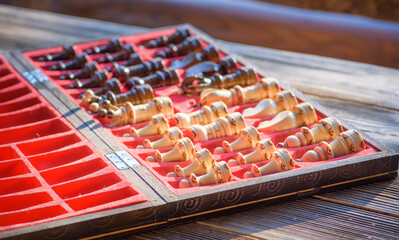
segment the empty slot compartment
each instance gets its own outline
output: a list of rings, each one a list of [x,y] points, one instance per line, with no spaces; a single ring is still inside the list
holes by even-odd
[[[35,154],[45,153],[57,150],[63,148],[67,147],[74,144],[82,141],[77,135],[73,133],[74,134],[70,134],[63,136],[57,137],[38,140],[39,141],[34,141],[17,145],[24,155],[26,156],[37,155]]]
[[[69,149],[65,149],[60,151],[38,155],[34,157],[29,158],[29,160],[34,167],[39,171],[60,166],[74,162],[82,159],[92,154],[93,152],[89,147],[85,146],[78,147]]]
[[[58,205],[54,205],[52,206],[43,207],[41,208],[31,209],[28,211],[20,211],[18,212],[1,214],[0,217],[0,225],[3,226],[8,226],[22,223],[38,221],[39,220],[50,218],[61,215],[67,213],[67,211],[62,207]]]
[[[4,92],[0,94],[0,103],[12,100],[28,94],[32,92],[31,91],[28,87],[22,87],[24,88],[20,88]]]
[[[53,118],[57,115],[53,112],[47,107],[42,107],[40,108],[18,112],[11,114],[4,115],[0,117],[0,129],[8,128],[10,127],[28,124],[45,120]]]
[[[0,66],[0,77],[3,77],[11,73],[9,69],[8,69],[6,65],[2,65],[4,66]]]
[[[7,79],[4,79],[0,81],[0,88],[1,90],[7,88],[16,84],[20,83],[20,81],[15,77],[8,78],[7,76]]]
[[[134,190],[129,187],[123,187],[125,188],[118,189],[111,191],[103,192],[91,195],[84,196],[79,198],[68,200],[66,202],[72,209],[76,211],[108,203],[128,198],[133,196],[137,194]]]
[[[39,181],[35,177],[29,176],[31,177],[21,177],[5,179],[1,179],[0,182],[0,195],[5,195],[7,194],[20,192],[41,187],[41,185]]]
[[[25,174],[30,172],[28,167],[26,166],[22,160],[14,160],[12,161],[6,161],[0,162],[0,178],[3,178],[15,176]]]
[[[24,194],[16,195],[12,196],[0,197],[0,212],[7,212],[14,211],[31,207],[37,205],[52,201],[53,200],[51,196],[47,193],[45,192],[36,192],[38,193]]]
[[[11,147],[3,147],[1,148],[0,149],[0,160],[8,160],[13,159],[20,158],[20,157],[16,151]]]
[[[108,174],[97,176],[90,178],[80,180],[60,185],[54,186],[53,189],[62,199],[66,199],[74,197],[81,195],[85,195],[89,193],[94,192],[118,183],[122,180],[114,173],[108,173]]]
[[[42,177],[51,185],[59,183],[68,181],[82,177],[98,171],[106,167],[108,165],[101,159],[97,158],[97,159],[92,160],[69,165],[41,172]]]
[[[37,98],[31,98],[29,99],[25,99],[15,102],[4,104],[0,105],[0,114],[17,111],[33,106],[41,103],[41,101]]]
[[[34,141],[34,139],[41,138],[46,136],[60,133],[69,131],[70,129],[62,120],[58,119],[53,120],[44,122],[33,125],[15,128],[13,129],[0,131],[0,135],[8,137],[0,138],[0,144],[12,143],[26,140],[30,140]]]

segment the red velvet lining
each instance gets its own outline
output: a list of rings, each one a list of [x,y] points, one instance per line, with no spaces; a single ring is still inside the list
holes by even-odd
[[[173,171],[173,167],[178,164],[183,167],[189,165],[191,162],[179,162],[167,163],[149,162],[145,161],[147,156],[153,156],[155,150],[149,149],[136,149],[137,146],[143,144],[143,140],[147,138],[152,141],[159,139],[162,135],[135,138],[133,137],[124,137],[123,135],[129,132],[130,127],[140,128],[147,125],[148,122],[113,128],[105,127],[112,122],[106,118],[100,118],[94,114],[92,115],[96,122],[103,126],[121,142],[127,146],[129,153],[145,166],[162,182],[174,193],[178,194],[196,191],[214,186],[215,185],[200,187],[179,189],[179,181],[184,178],[178,177],[166,177],[167,173]],[[48,62],[46,63],[34,61],[40,56],[49,53],[60,51],[60,48],[50,48],[23,53],[27,58],[56,84],[78,104],[87,110],[87,106],[82,105],[79,96],[86,90],[66,89],[66,86],[74,82],[71,80],[59,80],[58,75],[66,73],[62,71],[48,71],[47,68],[55,62]],[[171,94],[180,87],[175,85],[153,89],[155,96],[169,96],[172,100],[175,113],[179,112],[190,113],[201,108],[191,106],[199,101],[199,97],[189,97],[181,95],[173,95]],[[125,43],[132,44],[135,50],[146,60],[151,60],[154,53],[161,48],[145,49],[139,46],[150,40],[159,36],[173,33],[176,29],[170,29],[161,31],[121,37],[120,39]],[[357,156],[370,154],[379,151],[366,142],[367,149],[361,152],[323,162],[305,163],[296,163],[297,168],[307,167]],[[211,152],[225,140],[232,143],[239,136],[231,136],[225,138],[217,139],[204,142],[195,143],[196,150],[203,148],[208,148]],[[298,131],[299,129],[290,130],[274,133],[261,132],[261,139],[270,138],[275,145],[283,140],[288,136]],[[244,172],[249,170],[250,165],[231,167],[234,181],[242,181]],[[300,158],[306,151],[314,148],[317,144],[293,149],[288,149],[294,159]],[[98,45],[108,43],[104,40],[76,45],[77,53],[81,52],[85,49]],[[235,156],[237,152],[214,155],[216,161],[227,161]],[[239,106],[234,106],[229,108],[229,112],[242,112],[245,108],[255,106],[256,102]],[[272,117],[267,118],[253,119],[246,119],[247,126],[252,125],[256,127],[259,123]],[[90,55],[92,61],[104,56],[104,54],[96,54]],[[185,70],[179,70],[180,82],[184,79]],[[317,111],[318,119],[327,117]],[[99,64],[103,68],[110,66],[110,64]],[[262,166],[268,162],[264,161],[256,164]],[[159,150],[165,152],[173,148],[167,148]],[[253,149],[240,152],[247,153],[253,151]],[[175,59],[166,59],[168,64]],[[226,56],[224,52],[219,52],[221,56]],[[202,41],[203,47],[209,44]],[[190,137],[188,133],[183,130],[186,136]],[[173,125],[172,120],[169,125]]]
[[[64,218],[148,201],[145,195],[141,192],[128,180],[66,120],[24,79],[9,64],[4,57],[0,55],[0,202],[0,231],[9,230]]]

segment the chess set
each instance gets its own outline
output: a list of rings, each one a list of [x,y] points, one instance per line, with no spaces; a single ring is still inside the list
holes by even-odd
[[[55,238],[81,236],[138,229],[232,208],[280,198],[309,195],[344,184],[393,177],[397,174],[398,155],[335,116],[280,80],[267,75],[267,70],[256,69],[239,57],[230,54],[215,43],[212,38],[190,25],[182,25],[126,36],[29,51],[13,55],[14,67],[20,72],[21,76],[2,57],[2,73],[0,79],[0,115],[2,138],[0,146],[3,169],[13,168],[13,172],[4,174],[4,192],[0,192],[5,207],[13,199],[20,202],[0,212],[1,229],[6,236],[42,236]],[[78,226],[86,222],[85,230]],[[35,211],[36,217],[25,210]]]

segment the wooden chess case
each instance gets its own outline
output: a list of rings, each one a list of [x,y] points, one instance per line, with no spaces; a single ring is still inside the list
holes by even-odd
[[[262,202],[270,202],[276,199],[291,197],[305,196],[335,189],[341,186],[379,179],[396,177],[399,157],[396,153],[360,131],[363,138],[375,151],[357,156],[344,157],[339,160],[260,177],[239,180],[223,184],[219,184],[184,192],[175,191],[166,185],[154,174],[154,170],[143,165],[141,161],[136,161],[140,156],[134,153],[135,149],[130,149],[105,129],[63,91],[46,76],[38,72],[37,67],[27,60],[23,54],[17,52],[5,53],[13,66],[84,136],[102,153],[107,156],[118,155],[123,162],[120,166],[113,162],[128,179],[138,185],[148,198],[149,202],[140,204],[91,213],[11,230],[0,233],[0,237],[35,237],[54,238],[77,237],[106,234],[115,234],[144,228],[210,213]],[[316,109],[318,116],[323,117],[330,116],[338,119],[343,127],[347,129],[356,129],[301,93],[285,84],[283,79],[278,79],[281,88],[292,90],[297,98],[302,101],[310,102]],[[209,36],[190,25],[183,25],[190,28],[191,32],[198,36],[206,43],[216,45],[221,52],[230,55]],[[146,34],[156,34],[167,29],[176,29],[179,25],[150,31]],[[132,158],[123,159],[118,153],[124,152],[130,153]],[[267,69],[256,69],[260,75],[267,76]],[[246,66],[251,66],[243,59],[235,55],[239,62]]]

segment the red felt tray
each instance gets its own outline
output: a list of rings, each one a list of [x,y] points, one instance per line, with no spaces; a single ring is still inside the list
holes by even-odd
[[[150,162],[145,161],[146,157],[154,154],[155,150],[151,149],[136,149],[137,146],[143,144],[143,140],[147,138],[152,141],[160,139],[162,135],[143,137],[124,137],[123,135],[129,132],[130,127],[140,128],[148,124],[148,122],[141,123],[113,128],[106,127],[111,121],[105,118],[101,118],[93,113],[92,117],[119,141],[125,145],[129,153],[143,165],[149,169],[161,182],[175,194],[179,194],[191,192],[213,187],[214,185],[200,187],[184,188],[179,188],[179,182],[184,178],[178,177],[166,177],[167,173],[173,171],[173,167],[178,164],[183,167],[189,165],[191,162],[172,162],[168,163]],[[83,105],[79,97],[86,89],[68,89],[65,87],[74,82],[71,80],[60,80],[59,76],[65,74],[65,71],[52,71],[48,70],[50,66],[55,64],[55,62],[38,62],[37,58],[48,53],[54,53],[62,51],[61,47],[50,48],[26,52],[23,55],[30,60],[32,64],[41,70],[52,81],[61,88],[64,93],[72,98],[75,102],[87,111],[89,106]],[[126,44],[132,44],[136,52],[140,54],[144,61],[151,60],[154,53],[163,48],[146,49],[139,46],[150,40],[163,35],[168,35],[173,33],[176,29],[168,29],[159,31],[129,36],[124,36],[119,38]],[[190,97],[183,95],[172,95],[172,92],[180,88],[176,85],[153,89],[155,96],[169,96],[172,100],[175,113],[180,112],[189,113],[200,109],[191,106],[199,101],[199,97]],[[321,162],[296,162],[296,168],[301,168],[359,156],[374,153],[380,150],[373,147],[370,143],[366,142],[366,150],[343,157]],[[273,133],[261,132],[261,139],[270,138],[278,150],[277,143],[282,142],[286,137],[300,130],[299,128],[286,131]],[[195,143],[195,148],[197,151],[203,148],[208,148],[211,152],[225,140],[231,142],[238,138],[238,135],[202,142]],[[243,177],[244,172],[249,170],[250,164],[232,167],[233,181],[246,181]],[[107,40],[78,44],[75,45],[76,53],[78,54],[91,47],[106,44]],[[291,154],[294,159],[300,158],[306,151],[314,148],[317,144],[296,148],[287,149]],[[237,152],[214,155],[216,161],[227,161],[233,158]],[[242,112],[245,108],[255,106],[256,102],[244,105],[231,107],[228,109],[229,113],[238,112]],[[261,121],[271,118],[253,119],[246,119],[247,126],[251,125],[256,127]],[[104,54],[94,54],[90,56],[89,61],[95,61],[104,56]],[[185,73],[185,69],[179,69],[180,82],[184,80]],[[167,65],[179,58],[166,59]],[[107,63],[105,64],[99,64],[101,69],[112,65]],[[319,119],[327,117],[316,110]],[[253,149],[240,151],[245,154],[251,152]],[[166,152],[173,148],[160,149],[161,152]],[[267,160],[256,164],[260,166],[266,164]],[[219,51],[221,57],[226,56],[226,53]],[[202,46],[207,46],[209,43],[202,41]],[[240,62],[238,66],[244,66]],[[173,121],[169,124],[173,127]],[[184,135],[190,137],[189,133]],[[191,35],[196,35],[193,31]],[[263,76],[259,75],[260,80]]]
[[[0,231],[3,231],[64,218],[148,201],[145,195],[129,181],[87,140],[66,120],[23,78],[16,72],[3,56],[0,56],[0,216]]]

